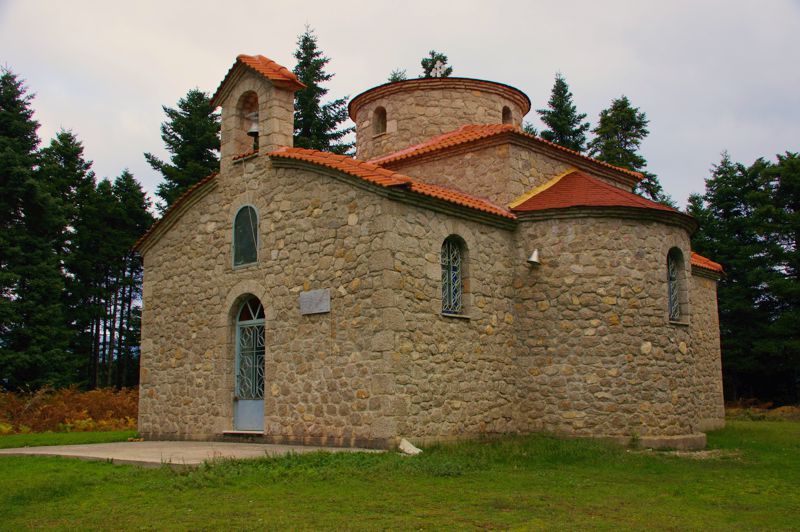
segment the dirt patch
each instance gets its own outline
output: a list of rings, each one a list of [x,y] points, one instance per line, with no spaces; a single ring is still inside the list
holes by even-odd
[[[752,420],[756,421],[760,420],[779,421],[800,421],[800,406],[794,405],[789,405],[772,408],[768,405],[749,406],[735,405],[730,405],[726,406],[726,417],[730,419],[739,420]]]
[[[728,458],[738,458],[741,456],[741,452],[737,450],[727,449],[715,449],[711,450],[689,451],[671,451],[663,453],[672,456],[697,460],[704,460]]]
[[[741,455],[740,450],[724,449],[718,449],[691,451],[676,450],[674,451],[659,451],[650,449],[628,451],[639,454],[645,454],[670,456],[695,460],[735,459],[738,459]]]

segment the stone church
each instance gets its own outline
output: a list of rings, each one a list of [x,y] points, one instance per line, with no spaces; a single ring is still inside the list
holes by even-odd
[[[147,438],[178,439],[256,438],[260,441],[345,446],[393,447],[403,437],[417,444],[498,434],[543,431],[572,436],[599,437],[651,446],[693,448],[705,446],[705,431],[724,424],[716,284],[723,272],[719,265],[690,251],[690,238],[697,222],[687,215],[631,193],[641,174],[604,163],[522,132],[521,125],[532,104],[523,92],[501,83],[465,78],[413,79],[376,86],[352,98],[348,108],[357,133],[355,158],[293,147],[293,97],[303,86],[290,70],[262,56],[239,55],[212,98],[222,113],[220,172],[203,179],[184,194],[136,245],[144,260],[139,431]]]

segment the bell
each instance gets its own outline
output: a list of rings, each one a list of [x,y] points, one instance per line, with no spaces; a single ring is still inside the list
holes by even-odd
[[[259,136],[258,113],[254,112],[247,115],[247,117],[251,122],[250,126],[247,132],[247,135],[256,138]]]

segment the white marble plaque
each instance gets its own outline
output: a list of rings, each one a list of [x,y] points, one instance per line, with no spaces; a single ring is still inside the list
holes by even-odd
[[[301,315],[317,314],[330,312],[330,289],[317,289],[319,290],[314,290],[302,292],[299,295],[299,302]]]

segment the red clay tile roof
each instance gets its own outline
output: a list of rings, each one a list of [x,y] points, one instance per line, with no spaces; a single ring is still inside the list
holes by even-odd
[[[252,150],[236,155],[233,156],[232,159],[234,161],[241,159],[243,159],[258,154],[258,150]]]
[[[308,149],[284,147],[268,154],[272,157],[291,159],[308,162],[336,170],[362,179],[373,184],[384,187],[400,187],[419,194],[449,202],[457,205],[511,219],[515,218],[514,214],[486,199],[478,197],[450,188],[425,183],[418,180],[381,167],[371,163],[358,160],[350,157]]]
[[[484,125],[477,124],[461,126],[457,129],[432,138],[424,142],[369,161],[374,164],[385,165],[401,160],[439,151],[463,144],[503,134],[516,134],[543,145],[583,159],[591,162],[628,175],[640,180],[643,174],[606,163],[548,141],[536,136],[525,133],[518,127],[510,124],[488,124]]]
[[[306,87],[291,70],[262,55],[258,55],[252,56],[244,54],[237,55],[237,61],[249,67],[266,78],[269,79],[277,84],[286,86],[289,88],[301,89]]]
[[[526,200],[511,209],[515,212],[523,212],[574,207],[632,207],[652,209],[673,212],[679,212],[672,208],[646,199],[633,193],[628,192],[580,171],[573,171],[559,178],[550,185]]]
[[[370,160],[370,163],[380,165],[448,148],[454,146],[492,136],[504,132],[510,132],[518,129],[512,124],[491,124],[489,125],[464,125],[455,130],[431,138],[422,143],[417,144],[387,155]]]
[[[722,265],[713,261],[694,252],[691,252],[691,264],[692,266],[716,272],[720,273],[724,273]]]
[[[229,70],[211,100],[213,105],[219,105],[218,97],[220,97],[226,84],[238,68],[247,68],[270,80],[277,86],[292,90],[297,90],[305,88],[305,84],[302,83],[291,70],[262,55],[258,55],[252,56],[244,54],[238,55],[234,64]]]

